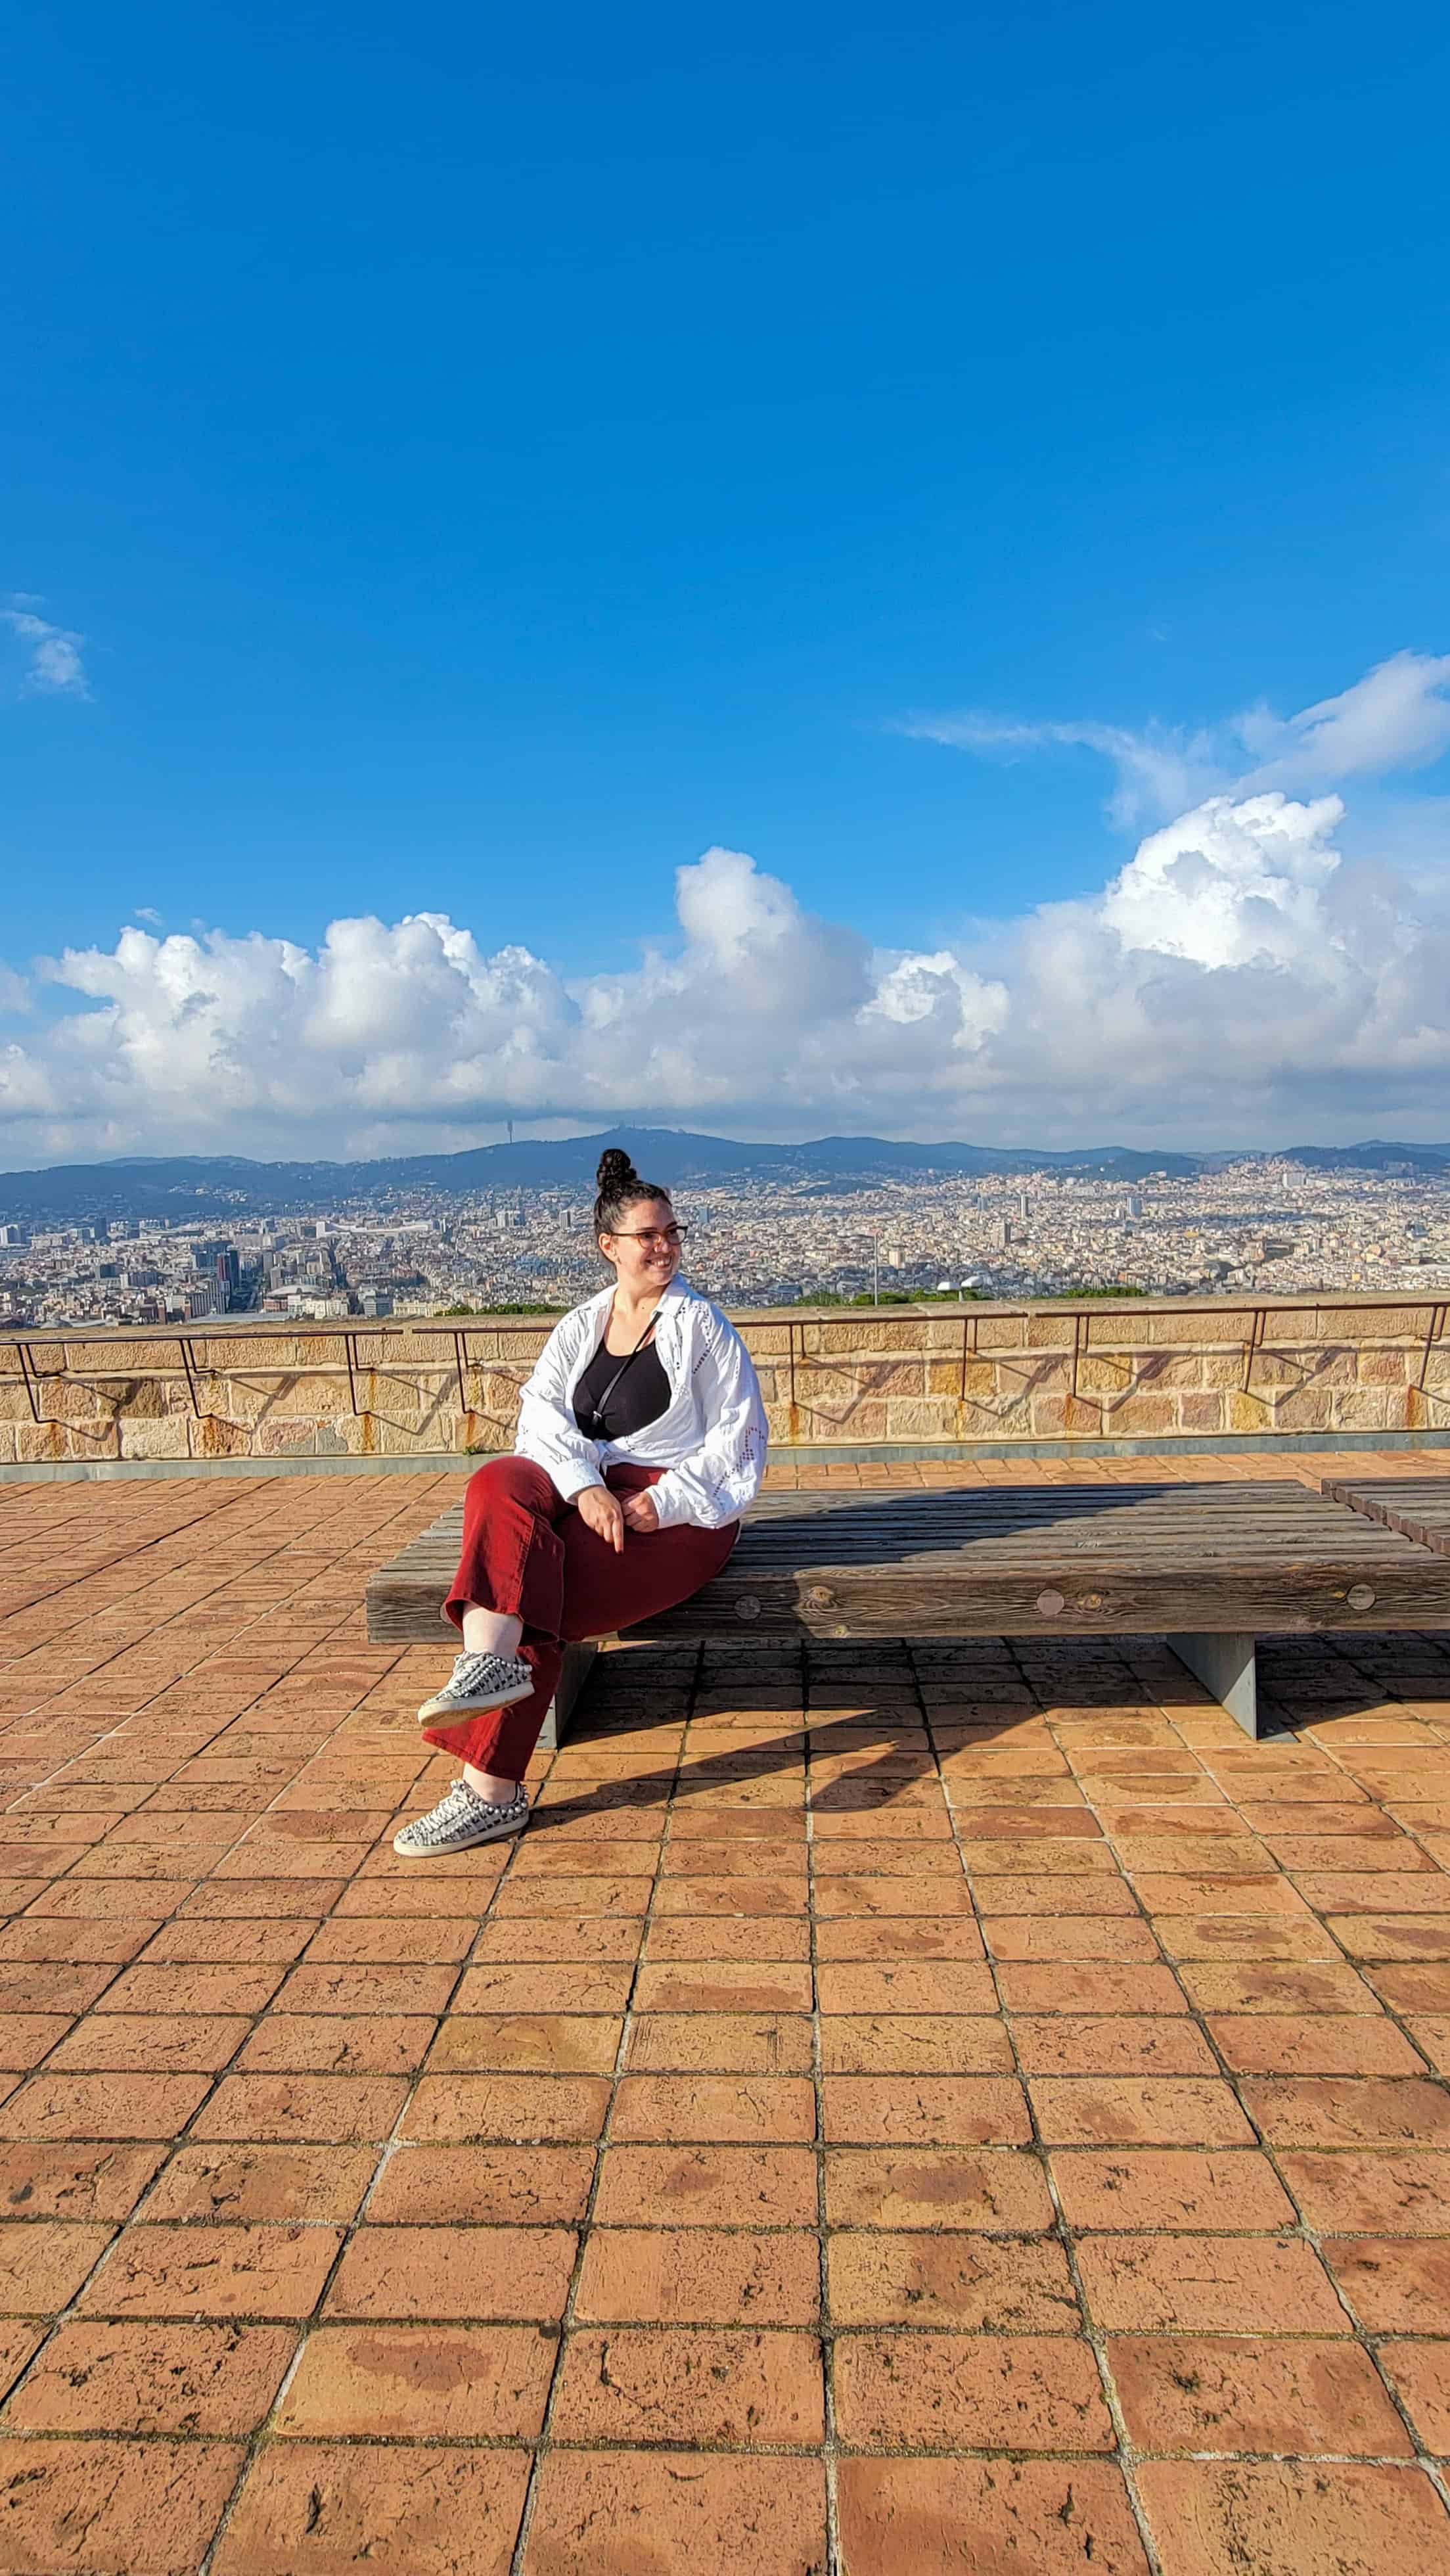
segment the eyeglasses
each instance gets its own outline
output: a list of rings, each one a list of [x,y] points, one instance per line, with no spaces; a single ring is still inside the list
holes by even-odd
[[[685,1241],[689,1230],[687,1226],[673,1225],[661,1230],[648,1229],[635,1232],[615,1233],[612,1240],[632,1240],[645,1245],[678,1249]]]

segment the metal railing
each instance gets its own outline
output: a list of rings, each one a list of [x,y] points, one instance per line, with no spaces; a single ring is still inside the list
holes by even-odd
[[[359,1375],[404,1384],[430,1373],[455,1379],[460,1413],[469,1416],[468,1374],[490,1364],[505,1374],[520,1367],[518,1359],[470,1352],[470,1333],[537,1340],[550,1318],[497,1315],[466,1323],[449,1318],[419,1318],[212,1329],[119,1328],[126,1341],[156,1350],[159,1364],[73,1365],[66,1355],[71,1347],[92,1349],[113,1327],[80,1328],[61,1335],[0,1334],[0,1352],[13,1360],[0,1379],[22,1386],[34,1425],[63,1421],[80,1433],[86,1426],[43,1409],[44,1389],[61,1381],[103,1388],[149,1381],[184,1380],[190,1411],[196,1420],[229,1420],[204,1401],[203,1379],[346,1379],[352,1417],[367,1420],[378,1408],[359,1404]],[[866,1343],[868,1323],[960,1320],[958,1399],[965,1404],[972,1361],[1010,1356],[1005,1345],[981,1350],[982,1323],[1052,1315],[1071,1323],[1071,1343],[1035,1345],[1042,1357],[1070,1357],[1070,1395],[1078,1399],[1084,1359],[1183,1355],[1184,1344],[1154,1344],[1132,1329],[1157,1320],[1246,1318],[1246,1328],[1221,1337],[1208,1333],[1185,1347],[1242,1352],[1241,1392],[1249,1394],[1258,1354],[1296,1337],[1284,1327],[1309,1320],[1308,1340],[1320,1340],[1325,1310],[1361,1317],[1372,1341],[1375,1314],[1423,1315],[1416,1392],[1435,1401],[1425,1384],[1432,1355],[1450,1339],[1450,1299],[1324,1291],[1316,1298],[1131,1301],[982,1301],[963,1306],[954,1320],[950,1304],[865,1309],[753,1310],[739,1319],[748,1345],[752,1323],[787,1328],[785,1367],[788,1402],[796,1407],[798,1371],[831,1358],[807,1344],[812,1327],[852,1320],[860,1325]],[[341,1345],[341,1359],[268,1358],[265,1345],[274,1332],[279,1338],[333,1341]],[[425,1337],[451,1344],[448,1358],[414,1353],[399,1368],[397,1342]],[[199,1354],[197,1343],[230,1345],[225,1365]],[[358,1346],[392,1342],[395,1351],[363,1356]],[[924,1355],[945,1359],[947,1350],[923,1342]],[[1104,1419],[1116,1407],[1103,1391]],[[1128,1396],[1141,1381],[1141,1372],[1122,1391]]]

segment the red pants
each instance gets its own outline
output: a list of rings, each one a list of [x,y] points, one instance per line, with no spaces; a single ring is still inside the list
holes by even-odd
[[[527,1700],[423,1730],[425,1740],[500,1778],[522,1779],[557,1685],[564,1643],[605,1636],[685,1601],[721,1570],[737,1541],[739,1522],[714,1530],[683,1524],[646,1534],[625,1530],[622,1556],[586,1526],[573,1504],[562,1501],[546,1471],[527,1459],[514,1456],[492,1459],[470,1478],[466,1491],[460,1565],[443,1614],[461,1628],[464,1607],[472,1604],[521,1619],[524,1633],[519,1652],[534,1674],[535,1688]],[[617,1463],[605,1471],[609,1490],[622,1494],[646,1490],[663,1470]]]

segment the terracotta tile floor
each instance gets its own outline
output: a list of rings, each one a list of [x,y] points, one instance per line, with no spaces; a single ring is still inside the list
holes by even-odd
[[[365,1643],[362,1578],[436,1512],[456,1480],[393,1477],[8,1487],[0,1495],[0,1764],[6,1929],[0,1933],[0,2576],[357,2576],[674,2576],[1365,2576],[1450,2563],[1450,1637],[1273,1641],[1262,1667],[1281,1730],[1253,1747],[1154,1640],[621,1651],[604,1659],[567,1749],[539,1770],[537,1819],[520,1845],[423,1866],[394,1859],[390,1833],[448,1777],[418,1742],[412,1714],[440,1655]],[[1093,1476],[1326,1474],[1320,1456],[1084,1465]],[[814,1470],[831,1481],[940,1481],[942,1470]],[[960,1468],[973,1481],[1045,1481],[1052,1466]]]

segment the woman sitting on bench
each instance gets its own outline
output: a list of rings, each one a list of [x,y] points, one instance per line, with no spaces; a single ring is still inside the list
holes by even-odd
[[[600,1159],[594,1229],[616,1281],[556,1325],[522,1394],[515,1455],[482,1466],[467,1484],[461,1560],[444,1612],[463,1635],[451,1678],[418,1712],[426,1741],[461,1758],[462,1775],[435,1808],[395,1836],[397,1852],[422,1857],[459,1850],[521,1831],[530,1811],[522,1781],[560,1674],[563,1643],[605,1636],[682,1603],[722,1569],[762,1480],[766,1449],[765,1417],[753,1364],[727,1318],[678,1274],[684,1236],[666,1190],[640,1180],[627,1154],[611,1149]]]

